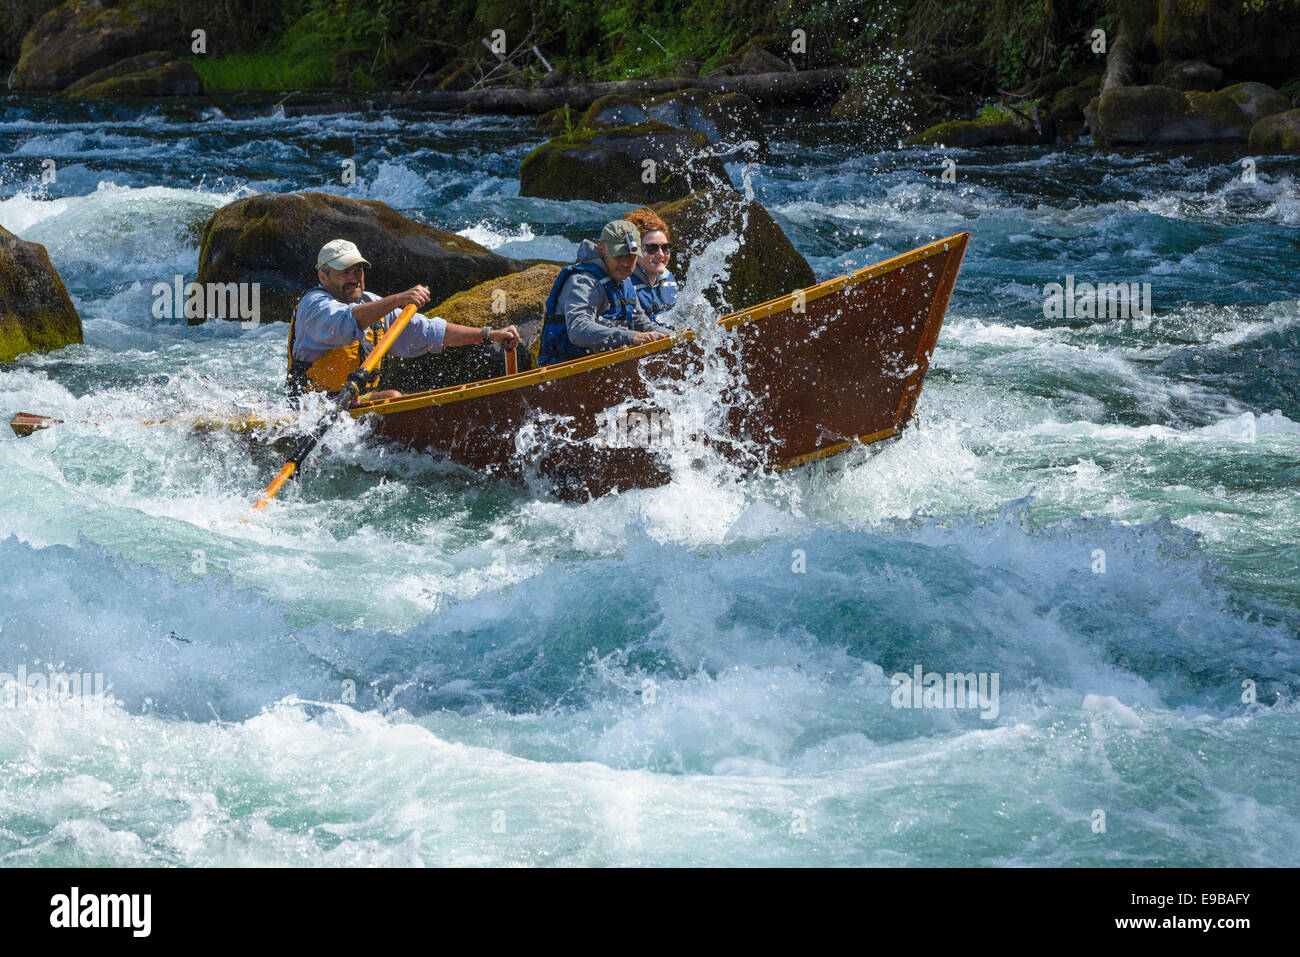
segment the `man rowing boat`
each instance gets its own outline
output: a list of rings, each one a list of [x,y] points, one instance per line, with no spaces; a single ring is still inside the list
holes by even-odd
[[[365,269],[371,267],[353,242],[336,238],[321,248],[316,266],[320,285],[304,294],[297,305],[289,326],[287,388],[292,402],[305,391],[339,392],[350,373],[358,369],[392,322],[407,304],[422,308],[430,302],[429,290],[422,284],[384,298],[365,290]],[[388,354],[409,358],[451,347],[498,342],[513,350],[520,338],[515,325],[493,330],[449,323],[441,318],[415,315],[392,345]],[[396,398],[402,394],[396,390],[375,391],[380,373],[376,368],[366,399]]]
[[[641,344],[665,337],[665,332],[641,309],[629,278],[641,252],[641,237],[637,227],[624,219],[605,224],[598,242],[583,240],[578,249],[577,262],[563,268],[557,277],[547,298],[538,361],[539,366],[575,359],[595,352]]]

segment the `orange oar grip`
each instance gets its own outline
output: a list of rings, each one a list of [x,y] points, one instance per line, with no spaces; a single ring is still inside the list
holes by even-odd
[[[267,488],[253,507],[256,511],[262,508],[274,497],[296,469],[296,462],[288,461],[276,478]]]
[[[505,351],[506,375],[515,375],[518,370],[517,357],[516,350],[512,348]]]

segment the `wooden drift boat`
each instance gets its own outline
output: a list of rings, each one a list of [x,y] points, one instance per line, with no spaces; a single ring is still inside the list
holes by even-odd
[[[970,236],[964,232],[790,295],[724,317],[718,321],[735,338],[712,355],[730,366],[740,387],[714,399],[726,405],[721,433],[703,439],[760,468],[785,469],[898,434],[911,418]],[[630,422],[629,408],[636,406],[637,422],[654,422],[661,411],[648,404],[653,383],[679,379],[688,385],[705,349],[691,332],[499,378],[359,405],[351,414],[371,416],[376,436],[414,449],[427,449],[473,469],[495,475],[542,477],[562,496],[599,495],[621,489],[658,486],[670,480],[663,453],[650,442],[609,442],[608,424],[616,414]],[[517,438],[526,427],[537,440],[525,448]]]

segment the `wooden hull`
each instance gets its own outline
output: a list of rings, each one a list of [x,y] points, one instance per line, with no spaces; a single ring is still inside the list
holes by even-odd
[[[711,354],[731,364],[742,386],[714,399],[726,405],[723,428],[705,439],[758,467],[784,469],[897,434],[911,418],[969,238],[964,232],[844,276],[719,319],[733,340]],[[478,471],[505,476],[536,475],[550,480],[559,494],[598,495],[621,489],[661,485],[671,478],[656,442],[609,443],[609,410],[649,399],[651,382],[690,378],[706,351],[690,332],[645,345],[607,352],[514,375],[358,406],[352,414],[372,416],[376,436],[413,448],[431,450]],[[631,438],[666,439],[654,429],[636,430],[642,421],[633,417]],[[648,422],[661,424],[652,405],[641,405]],[[517,441],[522,434],[536,438],[531,444]]]

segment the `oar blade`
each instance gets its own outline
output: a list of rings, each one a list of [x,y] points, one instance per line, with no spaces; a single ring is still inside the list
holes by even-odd
[[[38,431],[45,429],[57,424],[62,424],[63,420],[56,419],[44,416],[28,413],[18,413],[11,420],[10,425],[17,437],[27,437]]]

